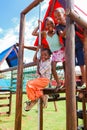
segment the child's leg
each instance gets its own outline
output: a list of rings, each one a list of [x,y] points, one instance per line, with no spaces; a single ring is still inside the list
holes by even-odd
[[[45,94],[41,97],[43,101],[43,108],[47,108],[48,100],[48,95]]]
[[[52,73],[57,83],[57,87],[60,87],[60,84],[58,75],[56,71],[56,64],[58,63],[53,61],[52,64]]]
[[[78,49],[77,48],[76,55],[78,63],[78,64],[80,67],[81,72],[82,76],[82,82],[85,83],[86,83],[86,74],[85,67],[84,63],[85,65],[84,60],[84,54],[83,47]]]
[[[80,68],[82,76],[82,80],[83,84],[86,83],[86,76],[85,65],[81,65],[83,66],[80,66]]]
[[[33,80],[27,82],[26,89],[27,95],[30,100],[35,100],[42,96],[43,94],[42,89],[43,89],[49,84],[50,80],[46,78],[37,78]]]
[[[64,81],[63,84],[64,82],[63,86],[65,87],[65,61],[61,64],[63,64],[64,74]]]

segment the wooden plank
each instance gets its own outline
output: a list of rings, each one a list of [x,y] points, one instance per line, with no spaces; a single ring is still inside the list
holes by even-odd
[[[35,51],[37,50],[37,47],[35,46],[25,46],[24,44],[24,49],[27,49]],[[16,43],[17,46],[19,46],[19,43]]]
[[[38,102],[38,130],[43,130],[43,103],[41,97]]]
[[[44,90],[43,88],[43,93],[46,94],[53,95],[51,94],[63,93],[65,92],[65,88],[60,89],[56,92],[55,93],[55,88],[45,88]]]
[[[24,39],[25,25],[25,15],[23,14],[21,14],[20,19],[20,28],[19,41],[19,45],[20,43],[19,47],[18,60],[18,68],[17,79],[17,83],[16,98],[16,107],[15,122],[15,130],[21,130],[21,126],[22,114],[22,91],[23,83],[22,85],[23,73],[23,62],[24,48],[23,50],[24,43]]]
[[[24,9],[21,13],[25,14],[29,12],[32,8],[36,7],[40,2],[45,1],[43,0],[34,0],[29,6]]]
[[[0,111],[0,115],[3,115],[8,114],[9,116],[9,112],[3,112],[1,113]]]
[[[0,105],[0,107],[9,107],[11,105],[9,104],[4,104]]]
[[[48,98],[48,102],[59,101],[67,100],[66,99],[66,97],[53,98],[51,97],[52,98]]]
[[[32,66],[36,66],[38,64],[34,62],[29,62],[31,63],[23,64],[23,68],[31,67]],[[10,68],[2,70],[0,70],[0,73],[9,72],[7,71],[17,70],[17,67],[10,67]]]
[[[84,19],[77,13],[72,9],[71,11],[71,9],[67,9],[66,14],[67,16],[71,16],[69,17],[76,22],[82,27],[85,29],[87,29],[87,21]]]
[[[10,97],[0,97],[0,100],[10,99]]]

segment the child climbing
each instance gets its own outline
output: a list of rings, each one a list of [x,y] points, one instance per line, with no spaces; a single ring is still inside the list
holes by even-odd
[[[75,22],[75,61],[76,65],[80,66],[80,68],[82,76],[82,81],[83,83],[81,84],[85,84],[86,80],[85,75],[85,68],[84,57],[84,53],[83,42],[79,36],[78,37],[78,32],[79,34],[80,30]],[[65,46],[66,32],[66,17],[65,10],[61,7],[56,9],[55,8],[54,15],[55,20],[58,24],[56,27],[56,28],[58,35],[62,37],[63,38],[63,42]]]
[[[27,82],[26,86],[26,90],[27,96],[30,101],[24,103],[26,104],[26,105],[24,109],[26,110],[24,111],[28,111],[31,110],[31,109],[37,102],[39,98],[42,98],[43,102],[43,107],[46,107],[47,103],[47,95],[43,95],[43,91],[42,90],[46,87],[47,87],[50,81],[51,69],[51,60],[50,62],[51,51],[49,49],[45,48],[44,47],[41,51],[41,57],[40,57],[38,66],[37,70],[38,78],[32,80]],[[38,62],[37,55],[39,49],[39,45],[33,59],[35,61],[33,62],[37,62],[37,60]]]

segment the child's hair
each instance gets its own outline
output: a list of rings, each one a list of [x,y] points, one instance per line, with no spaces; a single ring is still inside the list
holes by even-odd
[[[55,26],[54,20],[50,17],[46,17],[45,22],[46,24],[46,21],[50,21],[54,28]]]
[[[47,51],[47,52],[49,55],[50,57],[52,53],[50,49],[46,48],[42,48],[41,52],[42,51]]]
[[[58,8],[56,8],[54,12],[59,12],[63,14],[65,14],[65,12],[64,8],[60,7]]]

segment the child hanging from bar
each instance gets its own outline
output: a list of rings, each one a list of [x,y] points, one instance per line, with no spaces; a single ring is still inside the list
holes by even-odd
[[[49,49],[45,48],[44,47],[41,51],[41,55],[39,61],[39,63],[37,69],[38,78],[32,80],[27,82],[26,89],[27,96],[30,101],[26,102],[25,101],[25,105],[26,105],[24,109],[26,110],[24,111],[28,111],[31,110],[31,109],[37,102],[39,98],[42,98],[43,102],[43,106],[44,108],[47,107],[47,99],[48,99],[47,95],[43,95],[43,91],[42,90],[49,85],[51,72],[51,59],[50,61],[51,51]],[[35,61],[33,62],[38,62],[37,55],[39,49],[39,45],[33,59]]]
[[[82,31],[76,23],[75,24],[75,60],[76,66],[77,64],[80,68],[82,76],[82,85],[86,86],[85,85],[86,81],[85,70],[84,55],[83,41],[81,37],[81,35]],[[56,29],[59,36],[61,36],[63,39],[64,45],[65,47],[66,33],[66,17],[65,10],[61,7],[57,8],[56,8],[54,12],[54,16],[55,20],[58,24],[56,25]]]

